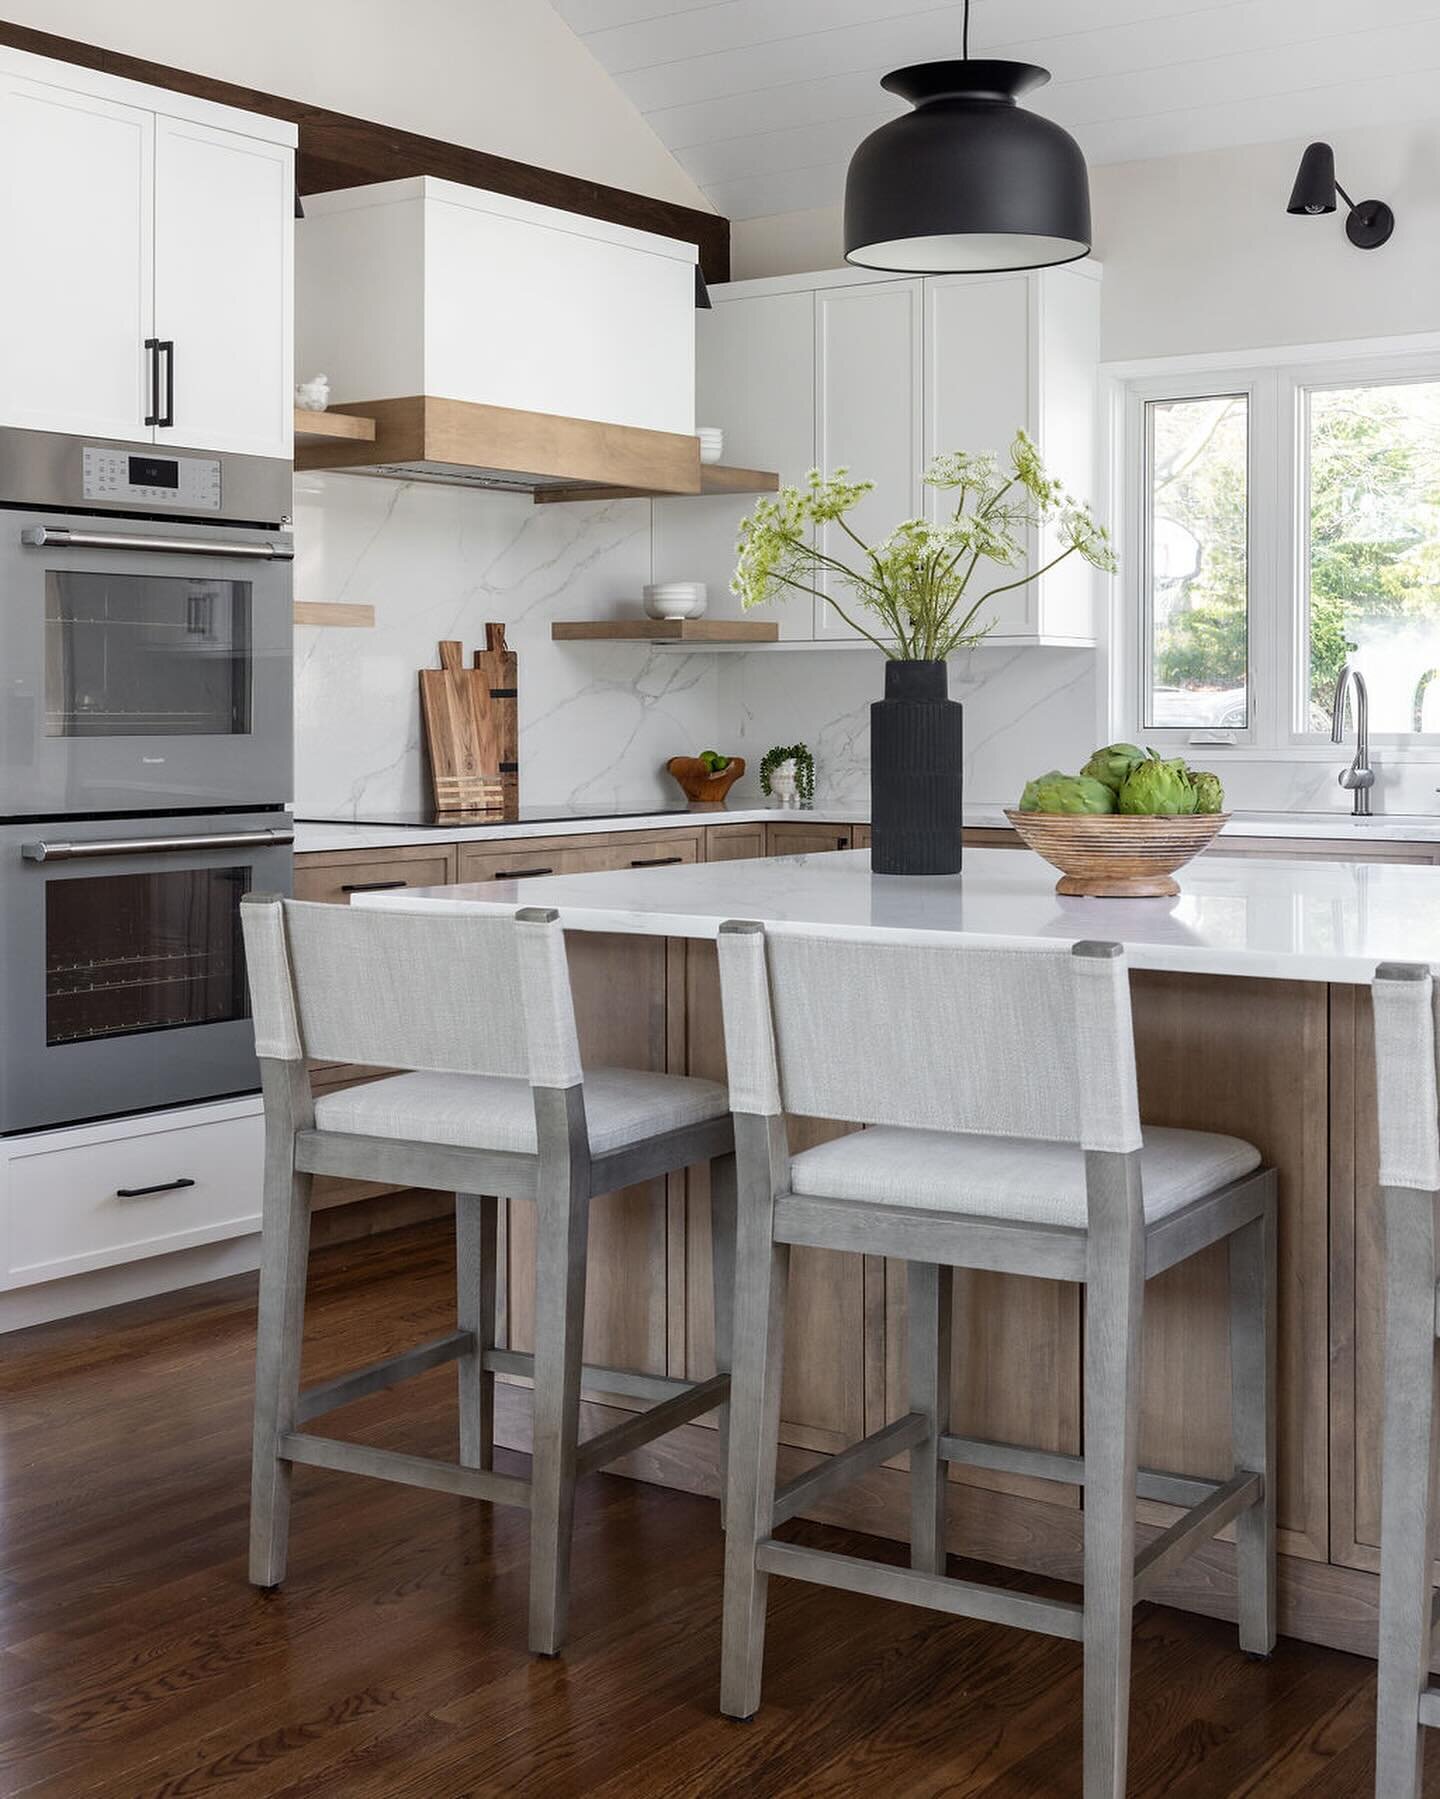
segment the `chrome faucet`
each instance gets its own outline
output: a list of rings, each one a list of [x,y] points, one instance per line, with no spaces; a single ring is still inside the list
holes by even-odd
[[[1338,776],[1339,785],[1353,793],[1353,816],[1366,817],[1371,816],[1371,793],[1376,777],[1369,763],[1368,691],[1363,675],[1351,663],[1342,666],[1337,682],[1332,715],[1331,741],[1337,744],[1344,743],[1344,719],[1346,694],[1353,684],[1356,731],[1356,752],[1351,765]]]

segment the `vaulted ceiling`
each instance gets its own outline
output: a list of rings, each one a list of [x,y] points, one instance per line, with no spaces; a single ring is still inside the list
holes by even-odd
[[[1029,102],[1076,133],[1092,163],[1116,162],[1239,144],[1323,135],[1386,122],[1432,119],[1440,54],[1440,0],[1135,0],[973,0],[971,54],[1044,64],[1055,78]],[[878,88],[881,74],[909,62],[960,55],[961,0],[563,0],[551,1],[720,211],[738,219],[831,205],[841,198],[846,164],[859,139],[904,107]]]

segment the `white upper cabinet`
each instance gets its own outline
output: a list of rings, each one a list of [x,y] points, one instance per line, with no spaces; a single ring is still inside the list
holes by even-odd
[[[155,152],[155,333],[167,345],[161,368],[167,387],[173,375],[174,401],[155,433],[157,441],[189,448],[287,458],[293,453],[293,378],[291,362],[292,260],[294,194],[293,155],[287,147],[190,121],[161,116],[157,121]]]
[[[891,279],[848,271],[741,283],[715,289],[713,318],[700,328],[697,377],[702,421],[725,429],[725,461],[780,471],[782,481],[795,482],[812,465],[830,474],[842,466],[877,485],[848,518],[872,542],[909,516],[943,517],[952,502],[922,484],[932,456],[950,450],[1007,454],[1017,430],[1026,430],[1070,492],[1103,507],[1098,448],[1099,268],[1088,264],[1031,273]],[[748,504],[715,500],[655,502],[656,578],[707,580],[712,614],[734,616],[726,587],[734,567],[733,536]],[[1007,644],[1087,644],[1095,639],[1099,577],[1076,557],[1038,582],[999,595],[982,616],[994,619],[994,636]],[[773,607],[783,636],[843,641],[855,635],[824,600],[807,619],[799,596]],[[862,553],[838,525],[822,529],[820,548],[852,561]],[[1057,549],[1049,532],[1033,534],[1028,567],[1038,566]],[[814,381],[796,374],[809,329]],[[1007,582],[997,569],[974,596]]]
[[[292,456],[291,299],[295,129],[292,125],[15,51],[0,50],[0,152],[9,176],[0,189],[0,233],[11,251],[0,291],[0,426],[285,458]]]
[[[870,544],[885,537],[900,520],[917,515],[920,505],[920,477],[923,448],[922,346],[923,286],[918,279],[837,288],[816,293],[816,466],[829,475],[844,467],[854,478],[872,481],[875,489],[848,514],[846,522]],[[837,522],[819,527],[820,552],[854,567],[864,567],[864,554]],[[841,578],[830,575],[823,582],[851,619],[858,619],[873,636],[885,633]],[[832,605],[821,599],[815,603],[814,634],[817,639],[857,635]]]
[[[150,223],[153,171],[153,116],[149,111],[19,76],[0,65],[0,154],[6,174],[0,186],[0,239],[6,247],[4,280],[0,280],[0,424],[28,429],[131,439],[148,439],[149,361],[144,345],[153,321],[153,259]]]
[[[801,483],[814,463],[815,308],[810,292],[790,292],[758,298],[743,304],[719,304],[697,315],[697,424],[721,424],[725,432],[724,461],[730,465],[778,470],[783,484]],[[654,505],[653,569],[655,581],[698,580],[707,584],[709,617],[744,617],[741,601],[728,590],[736,566],[736,543],[740,524],[754,504],[754,496],[669,499]],[[808,639],[813,635],[813,601],[797,592],[750,615],[777,621],[781,637]]]

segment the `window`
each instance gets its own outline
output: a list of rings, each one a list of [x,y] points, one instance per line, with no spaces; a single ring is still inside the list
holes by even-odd
[[[1147,404],[1146,676],[1143,721],[1148,728],[1245,727],[1248,722],[1248,399],[1244,394],[1154,401]]]
[[[1366,676],[1374,741],[1433,760],[1440,752],[1440,353],[1423,356],[1348,359],[1328,366],[1285,362],[1269,368],[1208,368],[1194,359],[1171,378],[1147,376],[1127,387],[1125,433],[1128,492],[1111,707],[1114,732],[1176,755],[1190,744],[1230,745],[1273,756],[1330,756],[1330,718],[1339,671],[1348,660]]]

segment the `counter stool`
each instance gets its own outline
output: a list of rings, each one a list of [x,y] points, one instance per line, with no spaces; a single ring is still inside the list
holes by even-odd
[[[1126,962],[1119,944],[1092,943],[1019,949],[884,942],[732,920],[719,933],[724,1023],[740,1176],[721,1710],[744,1719],[760,1706],[767,1577],[776,1574],[1076,1639],[1084,1651],[1084,1794],[1095,1799],[1125,1791],[1132,1607],[1228,1521],[1236,1521],[1241,1648],[1265,1656],[1274,1646],[1275,1176],[1252,1146],[1227,1136],[1140,1127]],[[788,1251],[795,1244],[902,1259],[909,1264],[910,1413],[775,1490]],[[952,1435],[949,1414],[952,1271],[957,1266],[1085,1283],[1084,1458]],[[1224,1237],[1229,1239],[1234,1473],[1219,1482],[1137,1468],[1144,1282]],[[945,1577],[945,1503],[949,1462],[1048,1476],[1084,1486],[1084,1600],[1069,1604]],[[781,1542],[774,1527],[904,1448],[910,1455],[912,1539],[909,1569]],[[876,1126],[791,1156],[784,1131],[786,1111]],[[1187,1506],[1185,1514],[1135,1554],[1136,1495]]]
[[[531,1516],[530,1649],[554,1655],[565,1635],[575,1479],[718,1407],[723,1458],[728,1374],[697,1383],[581,1365],[589,1199],[711,1160],[718,1366],[728,1367],[734,1188],[733,1131],[725,1088],[709,1080],[581,1065],[563,933],[554,910],[483,916],[354,909],[249,894],[241,908],[264,1095],[266,1142],[249,1576],[261,1588],[278,1586],[286,1570],[292,1465],[300,1462],[529,1508]],[[312,1178],[321,1174],[456,1192],[458,1327],[430,1343],[314,1387],[299,1388]],[[459,1464],[337,1441],[299,1428],[323,1413],[453,1359],[459,1363]],[[534,1356],[495,1347],[497,1194],[536,1204]],[[534,1414],[530,1481],[493,1471],[493,1390],[496,1371],[534,1375]],[[649,1409],[582,1443],[577,1440],[581,1385],[656,1401]],[[312,1101],[306,1058],[409,1070]]]
[[[1434,1600],[1432,1569],[1439,1531],[1433,1470],[1440,1441],[1435,1408],[1437,1273],[1436,1205],[1440,1197],[1440,1119],[1437,1115],[1437,992],[1428,966],[1383,963],[1376,971],[1373,992],[1377,1086],[1380,1196],[1385,1238],[1385,1337],[1376,1793],[1384,1799],[1412,1799],[1421,1792],[1422,1726],[1440,1725],[1440,1687],[1430,1683]]]

